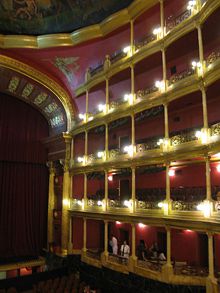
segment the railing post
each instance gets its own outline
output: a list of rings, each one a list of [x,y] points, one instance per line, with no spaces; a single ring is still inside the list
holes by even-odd
[[[87,175],[88,174],[84,173],[84,208],[87,207]]]
[[[214,261],[213,244],[213,233],[208,232],[207,234],[208,238],[208,256],[209,270],[209,274],[206,280],[206,292],[209,293],[216,293],[218,292],[218,288],[217,279],[215,278],[214,271]]]
[[[167,281],[171,280],[173,276],[173,267],[171,261],[171,231],[170,227],[166,227],[167,237],[167,260],[166,264],[162,267],[162,278]]]
[[[87,222],[86,218],[83,218],[83,253],[86,253],[87,247],[86,249],[87,245]]]
[[[49,244],[53,242],[53,213],[55,201],[54,186],[55,169],[54,166],[53,162],[49,162],[48,165],[50,174],[49,175],[49,186],[48,205],[48,227],[47,232],[48,250],[49,248]]]
[[[110,79],[106,78],[106,113],[108,113],[110,105],[109,104],[109,80]]]
[[[70,216],[69,221],[69,235],[68,250],[68,254],[72,254],[73,250],[72,235],[72,216]]]
[[[131,168],[132,172],[132,210],[134,214],[136,207],[136,205],[135,207],[136,201],[136,180],[135,167],[133,167]]]
[[[105,211],[107,211],[108,207],[108,170],[105,170]]]
[[[160,23],[161,27],[162,35],[161,34],[162,38],[163,38],[165,34],[165,24],[164,9],[164,0],[159,0],[160,4]]]
[[[105,160],[108,160],[109,158],[109,149],[108,151],[109,143],[109,136],[108,129],[108,125],[106,122],[105,127]]]

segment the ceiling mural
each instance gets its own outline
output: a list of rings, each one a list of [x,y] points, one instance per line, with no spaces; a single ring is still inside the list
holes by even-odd
[[[100,22],[112,14],[126,7],[134,1],[132,0],[58,0],[0,0],[0,33],[5,34],[17,34],[38,35],[67,32],[71,32],[77,29]]]

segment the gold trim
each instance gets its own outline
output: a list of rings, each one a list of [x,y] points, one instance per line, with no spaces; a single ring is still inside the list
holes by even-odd
[[[76,112],[76,109],[72,106],[71,102],[71,98],[65,90],[56,82],[43,73],[24,63],[6,56],[2,55],[0,55],[0,67],[8,68],[9,69],[19,73],[41,84],[45,87],[56,96],[61,103],[65,110],[65,111],[67,118],[67,130],[71,130],[72,121]]]
[[[140,15],[143,11],[148,9],[154,5],[158,3],[158,0],[150,0],[146,1],[140,0],[135,0],[129,7],[122,10],[114,14],[107,18],[99,24],[94,25],[77,30],[69,34],[65,33],[58,34],[44,35],[39,36],[17,35],[0,35],[0,48],[34,48],[38,49],[54,47],[59,46],[75,46],[83,42],[91,40],[96,38],[103,37],[122,26],[129,23],[131,19],[134,19]]]

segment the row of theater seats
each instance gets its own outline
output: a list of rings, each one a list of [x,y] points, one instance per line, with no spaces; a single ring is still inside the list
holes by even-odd
[[[205,200],[206,196],[206,186],[193,186],[191,187],[173,187],[170,189],[171,199],[175,201],[188,201],[186,202],[200,201]],[[165,200],[166,194],[166,188],[145,188],[141,189],[136,189],[136,199],[140,201],[150,201],[148,202],[160,201]],[[111,200],[119,200],[119,189],[115,188],[116,189],[109,189],[108,192],[108,198]],[[104,189],[100,189],[93,195],[89,195],[87,199],[100,200],[104,199]],[[220,186],[212,186],[211,189],[212,199],[216,200],[218,192],[220,192]],[[131,196],[131,190],[127,196],[129,199]]]
[[[80,281],[79,276],[76,274],[72,274],[68,276],[58,277],[54,279],[49,279],[45,281],[41,281],[36,284],[34,284],[32,290],[26,291],[24,292],[27,293],[85,293],[83,292],[90,293],[88,292],[95,293],[100,293],[100,290],[96,289],[92,290],[89,285],[84,282],[85,281]],[[0,293],[18,293],[18,291],[13,287],[12,287],[7,290],[3,289],[0,289]]]

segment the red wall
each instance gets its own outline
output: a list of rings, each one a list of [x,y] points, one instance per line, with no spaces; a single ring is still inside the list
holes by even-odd
[[[154,28],[156,27],[160,27],[160,5],[155,5],[150,9],[145,12],[139,17],[137,19],[134,24],[134,35],[135,41],[137,41],[143,37],[152,34]]]
[[[164,4],[165,4],[164,6],[165,18],[166,22],[169,22],[168,18],[175,19],[175,17],[176,17],[187,9],[188,1],[189,0],[177,0],[179,1],[173,0],[169,0],[171,1],[165,1]]]
[[[79,96],[81,97],[75,99],[75,102],[77,106],[78,110],[77,114],[82,113],[80,114],[84,114],[86,111],[86,97],[84,94],[83,96]]]
[[[161,136],[162,139],[164,136],[164,119],[163,114],[160,115],[154,118],[151,118],[147,119],[140,123],[141,122],[136,123],[135,130],[135,137],[136,141],[146,138],[156,136]]]
[[[87,221],[87,248],[90,249],[103,249],[102,245],[103,239],[104,231],[102,231],[103,227],[101,224],[104,222],[90,219],[88,220]]]
[[[215,265],[215,269],[219,271],[220,269],[220,235],[218,234],[219,235],[215,235],[214,238],[214,249]]]
[[[119,127],[109,130],[109,146],[115,146],[117,149],[119,146],[119,137],[128,136],[131,138],[131,127],[130,118],[129,121],[124,125],[120,127]]]
[[[84,194],[84,175],[74,175],[72,178],[72,196],[73,198],[82,199]]]
[[[136,189],[141,188],[164,188],[166,185],[166,174],[164,170],[163,172],[161,172],[150,174],[136,174]]]
[[[104,187],[104,180],[92,179],[91,180],[87,180],[87,195],[91,196],[96,194],[96,192],[100,189]]]
[[[207,104],[208,114],[208,118],[209,124],[215,123],[216,121],[220,121],[220,114],[218,108],[219,110],[220,105],[220,101],[219,97],[216,99],[210,100],[211,96],[211,95],[208,94],[207,97]]]
[[[84,156],[85,152],[85,136],[84,134],[80,134],[80,135],[74,137],[74,158],[77,158],[79,156]]]
[[[198,233],[194,232],[195,231],[179,230],[175,230],[173,229],[171,233],[171,257],[176,261],[186,261],[188,265],[198,265],[200,264],[200,260],[199,255],[200,255],[199,246]]]
[[[88,154],[95,154],[99,151],[103,151],[105,148],[105,132],[100,134],[93,133],[95,132],[93,131],[92,131],[88,133]]]
[[[161,66],[154,68],[148,70],[140,74],[135,74],[135,91],[141,90],[154,86],[156,81],[159,80],[159,81],[162,80],[162,63]]]
[[[89,100],[88,98],[89,104],[89,112],[94,113],[98,110],[98,105],[101,104],[105,104],[106,100],[105,92],[105,88],[104,88],[100,90],[99,90],[89,93]]]
[[[110,102],[117,100],[124,97],[125,94],[129,94],[131,91],[131,82],[130,78],[125,80],[120,81],[115,84],[110,84],[109,90],[109,94]]]
[[[83,247],[83,220],[82,218],[78,218],[74,217],[72,220],[72,235],[73,249],[82,249]]]
[[[181,173],[177,173],[174,177],[170,177],[170,186],[173,187],[178,187],[182,186],[186,187],[199,186],[205,186],[206,182],[205,173],[205,164],[195,164],[190,166],[184,167],[180,167],[175,170],[181,170]]]
[[[216,167],[218,167],[216,166],[220,164],[219,162],[217,163],[211,163],[211,185],[213,186],[215,185],[220,186],[220,173],[218,172],[217,171]]]
[[[141,240],[143,239],[144,240],[147,247],[149,249],[156,240],[157,243],[157,232],[161,231],[162,229],[164,232],[164,229],[146,225],[145,227],[139,227],[138,223],[136,226],[136,248]]]
[[[110,232],[109,230],[109,235],[113,234],[117,239],[118,241],[118,252],[120,252],[120,248],[123,243],[124,239],[121,239],[120,231],[121,230],[119,229],[128,231],[129,235],[129,243],[128,243],[130,247],[130,253],[131,255],[132,243],[132,234],[131,225],[127,223],[121,223],[119,224],[115,222],[112,222],[111,225]]]

